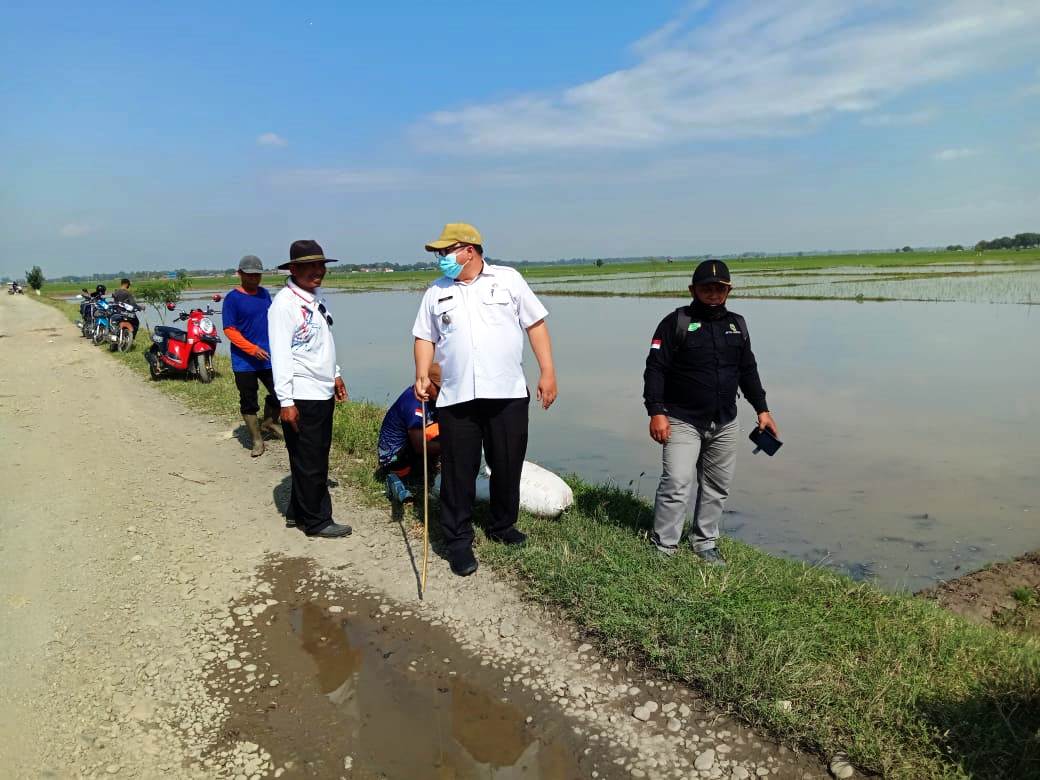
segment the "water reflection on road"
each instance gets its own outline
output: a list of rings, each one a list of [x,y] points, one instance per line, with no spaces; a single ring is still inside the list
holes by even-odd
[[[1040,546],[1039,449],[1033,423],[1040,417],[1040,362],[1033,353],[1040,338],[1040,310],[1033,306],[937,303],[744,300],[733,304],[747,319],[771,405],[786,445],[777,458],[751,454],[751,443],[742,448],[727,520],[729,533],[778,554],[811,561],[824,559],[856,575],[876,575],[885,585],[917,587]],[[660,467],[660,448],[649,440],[641,397],[643,365],[653,327],[678,301],[630,298],[547,298],[562,395],[550,412],[532,409],[529,458],[559,472],[575,472],[592,481],[612,481],[652,497]],[[415,292],[331,295],[340,363],[352,396],[386,405],[412,381],[411,328],[419,297]],[[749,405],[740,400],[740,421],[745,430],[755,422]],[[536,364],[528,349],[526,361],[531,388],[536,380]]]

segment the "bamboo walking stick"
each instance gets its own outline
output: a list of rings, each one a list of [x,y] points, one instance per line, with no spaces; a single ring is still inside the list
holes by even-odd
[[[423,487],[424,509],[424,549],[421,582],[421,594],[424,599],[426,586],[429,545],[429,502],[428,498],[429,484],[426,427],[426,401],[422,401],[423,427]]]

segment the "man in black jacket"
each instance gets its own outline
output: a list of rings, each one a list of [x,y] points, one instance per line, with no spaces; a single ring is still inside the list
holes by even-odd
[[[644,402],[650,418],[649,435],[663,446],[663,472],[656,496],[653,543],[663,555],[676,553],[695,485],[697,490],[691,541],[692,550],[709,565],[726,564],[717,548],[720,521],[734,471],[739,428],[737,420],[736,398],[738,387],[757,413],[758,427],[779,434],[768,408],[744,318],[726,309],[725,302],[732,287],[728,267],[719,260],[707,260],[696,267],[689,290],[693,299],[690,305],[674,311],[662,320],[654,334],[644,373]]]

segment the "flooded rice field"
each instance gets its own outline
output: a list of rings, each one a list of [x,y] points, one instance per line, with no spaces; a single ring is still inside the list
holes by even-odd
[[[1040,364],[1021,348],[1040,339],[1040,313],[1033,307],[944,304],[748,300],[733,306],[747,317],[766,388],[786,445],[775,459],[741,450],[726,532],[778,554],[833,565],[856,576],[875,577],[888,586],[915,588],[1040,546],[1040,493],[1034,478],[1040,471],[1040,450],[1026,430],[1040,412]],[[576,473],[593,482],[613,482],[652,497],[660,470],[660,448],[649,439],[642,399],[642,371],[652,331],[673,302],[649,299],[559,297],[547,301],[562,396],[550,412],[532,409],[529,458],[561,473]],[[335,297],[340,359],[353,395],[388,404],[412,379],[410,327],[417,301],[410,293]],[[741,400],[740,421],[747,430],[754,424],[753,411]],[[534,357],[527,355],[529,386],[536,382]]]
[[[726,532],[776,554],[831,566],[858,577],[875,578],[886,587],[916,589],[1040,546],[1039,450],[1031,423],[1040,417],[1040,363],[1032,346],[1040,341],[1040,308],[981,304],[733,299],[732,307],[747,317],[761,373],[786,446],[775,459],[753,454],[750,442],[739,453],[737,474],[726,516]],[[563,474],[575,473],[592,482],[611,482],[652,498],[660,471],[660,448],[649,439],[642,399],[642,372],[650,338],[658,321],[681,300],[628,298],[554,297],[547,299],[561,394],[552,411],[532,409],[529,459]],[[331,295],[340,364],[352,397],[389,405],[412,380],[411,329],[419,296],[415,292]],[[739,415],[745,438],[754,422],[752,409],[741,399]],[[528,351],[526,366],[531,388],[537,382],[536,363]]]
[[[733,267],[734,297],[753,298],[871,299],[1019,304],[1040,304],[1040,264],[985,263],[940,264],[927,266],[855,267],[789,271],[743,271],[736,262]],[[654,273],[627,273],[588,277],[574,276],[533,282],[532,287],[539,292],[553,294],[664,296],[674,293],[675,297],[685,298],[690,273],[667,270]]]

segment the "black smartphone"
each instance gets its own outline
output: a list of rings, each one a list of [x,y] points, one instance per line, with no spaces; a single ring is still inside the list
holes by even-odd
[[[764,451],[767,455],[772,456],[779,450],[783,443],[779,440],[767,429],[758,429],[757,427],[750,433],[749,439],[757,446],[753,453]]]

